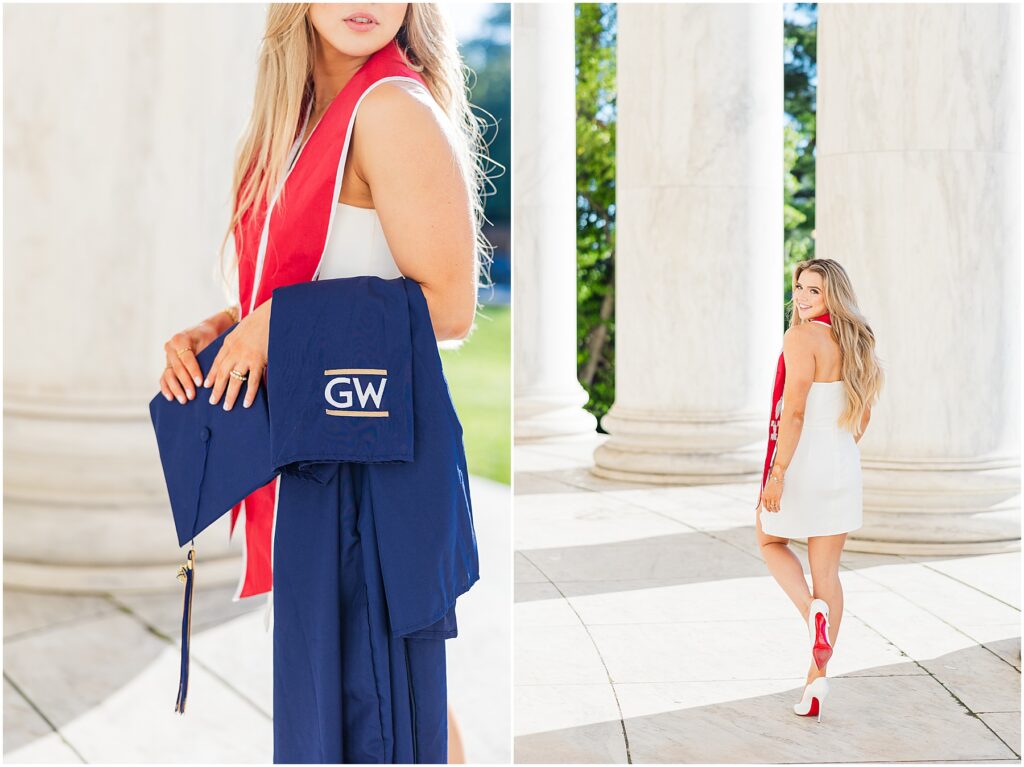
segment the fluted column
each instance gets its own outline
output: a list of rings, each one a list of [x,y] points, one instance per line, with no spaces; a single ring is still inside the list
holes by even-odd
[[[612,436],[595,451],[596,475],[648,482],[697,483],[747,480],[757,477],[766,435],[773,366],[781,345],[782,199],[782,5],[624,4],[619,7],[618,68],[616,336],[616,400],[601,424]]]
[[[860,302],[876,334],[888,381],[861,445],[864,486],[864,525],[847,543],[854,550],[905,553],[967,553],[1019,548],[1020,183],[1019,8],[1014,5],[825,5],[820,6],[817,171],[817,255],[838,260],[849,270]]]
[[[583,407],[588,398],[576,376],[576,211],[574,6],[570,3],[514,4],[512,18],[514,56],[513,169],[515,180],[513,245],[514,249],[515,440],[524,441],[593,433],[597,422]]]
[[[248,114],[265,9],[257,6],[203,5],[24,5],[5,8],[5,37],[4,426],[4,584],[17,587],[80,590],[180,588],[173,574],[181,561],[147,408],[164,365],[162,344],[170,334],[213,313],[225,303],[216,274],[216,247],[227,223],[234,144]],[[197,546],[207,582],[237,579],[237,555],[228,553],[225,525],[204,535]]]

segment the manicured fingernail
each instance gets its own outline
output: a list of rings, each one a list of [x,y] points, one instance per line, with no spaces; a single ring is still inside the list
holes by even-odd
[[[223,408],[226,412],[227,411],[230,409],[227,400],[224,401]]]
[[[194,381],[197,386],[203,385],[202,384],[202,380],[200,376],[196,375],[195,377],[194,375]]]
[[[251,401],[247,400],[245,402],[244,400],[243,406],[246,408],[250,407],[251,403]]]
[[[164,394],[165,398],[167,401],[171,401],[173,399],[172,395],[168,394]]]
[[[211,382],[209,378],[207,378],[204,382],[203,384],[204,388],[209,388]]]
[[[215,399],[215,395],[216,394],[212,393],[211,394],[209,401],[211,405],[216,404]]]
[[[191,389],[187,389],[186,392],[188,399],[191,400],[194,398],[195,394],[193,390]]]
[[[180,404],[185,404],[186,400],[184,398],[179,396],[178,398],[177,398]]]

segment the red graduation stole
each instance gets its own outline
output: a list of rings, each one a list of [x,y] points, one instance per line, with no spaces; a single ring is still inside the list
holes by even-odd
[[[769,431],[766,455],[762,478],[761,489],[763,492],[774,459],[778,440],[779,426],[782,410],[782,400],[786,375],[784,355],[780,352],[778,360],[772,399],[772,403],[769,422]],[[831,315],[827,312],[809,321],[819,321],[831,326]]]
[[[267,224],[267,203],[261,200],[244,212],[234,232],[238,264],[240,306],[242,318],[268,299],[275,288],[316,280],[331,229],[352,134],[354,116],[363,97],[378,84],[394,80],[412,80],[425,85],[423,78],[405,63],[396,40],[371,55],[330,104],[304,145],[298,148],[307,127],[305,121],[289,153],[289,164],[295,158],[270,202],[271,213]],[[243,569],[234,599],[253,596],[272,590],[272,546],[277,503],[278,481],[277,477],[231,509],[231,534],[241,509],[245,508],[245,540]],[[284,189],[283,206],[274,205]]]

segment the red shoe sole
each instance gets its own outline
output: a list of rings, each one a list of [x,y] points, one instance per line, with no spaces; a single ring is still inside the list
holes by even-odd
[[[815,617],[815,643],[812,650],[812,654],[817,668],[819,669],[823,668],[832,655],[833,651],[827,634],[825,616],[821,613],[817,613]]]
[[[802,716],[815,717],[819,714],[819,700],[816,696],[812,698],[811,703],[808,712]]]

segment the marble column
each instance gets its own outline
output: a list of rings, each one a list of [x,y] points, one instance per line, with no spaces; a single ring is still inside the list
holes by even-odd
[[[1020,9],[1015,5],[900,4],[892,5],[824,4],[820,6],[817,171],[817,254],[840,261],[849,271],[862,308],[876,334],[887,381],[861,446],[864,486],[864,526],[846,544],[852,550],[919,554],[976,553],[1019,548],[1020,254]]]
[[[771,383],[782,335],[782,5],[690,4],[624,4],[619,6],[618,81],[616,325],[616,400],[601,423],[611,437],[595,451],[594,473],[604,477],[659,483],[712,483],[748,480],[758,477],[766,437]]]
[[[162,343],[174,332],[202,319],[226,304],[216,271],[216,247],[228,221],[233,151],[250,109],[257,51],[264,26],[265,9],[256,5],[18,5],[4,9],[5,184],[4,279],[5,360],[4,371],[4,583],[17,588],[87,591],[181,588],[174,575],[181,561],[148,412],[164,363]],[[207,583],[236,580],[240,564],[236,540],[228,551],[226,521],[197,540],[200,575]]]
[[[514,108],[513,112],[514,232],[513,294],[514,298],[515,440],[519,442],[595,433],[595,418],[582,408],[588,398],[576,375],[576,203],[574,6],[570,3],[514,4],[512,15]]]

